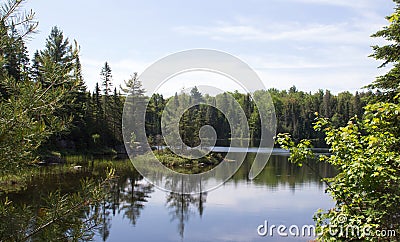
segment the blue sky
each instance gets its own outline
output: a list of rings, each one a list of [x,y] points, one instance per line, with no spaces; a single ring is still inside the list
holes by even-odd
[[[76,39],[81,47],[81,57],[84,77],[89,89],[92,90],[96,82],[100,82],[99,72],[106,60],[111,66],[116,86],[135,72],[141,73],[153,62],[169,54],[179,51],[195,48],[207,48],[219,50],[235,55],[250,65],[259,75],[267,88],[286,89],[294,85],[300,90],[313,91],[320,89],[329,89],[336,93],[344,90],[355,91],[374,80],[375,76],[383,74],[385,70],[377,70],[378,62],[368,57],[372,52],[370,46],[376,44],[384,44],[382,40],[370,38],[370,35],[387,24],[384,17],[392,12],[395,3],[389,0],[303,0],[193,1],[128,1],[62,0],[56,1],[32,0],[25,3],[25,8],[34,10],[39,21],[39,31],[27,45],[31,53],[38,49],[42,49],[52,26],[58,25],[70,39]],[[175,81],[173,86],[178,89],[195,84],[198,77],[187,81],[183,78]]]

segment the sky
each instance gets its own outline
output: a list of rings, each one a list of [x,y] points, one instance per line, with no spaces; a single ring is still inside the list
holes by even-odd
[[[371,46],[386,44],[383,40],[369,37],[388,23],[384,17],[393,13],[394,3],[390,0],[262,0],[177,1],[141,1],[59,0],[55,1],[29,0],[23,8],[33,10],[39,23],[38,31],[28,43],[28,48],[31,54],[37,49],[43,49],[52,26],[58,26],[71,41],[75,39],[81,47],[80,54],[84,78],[89,90],[93,90],[96,82],[101,82],[100,71],[106,60],[111,66],[115,87],[126,80],[135,72],[141,73],[154,62],[170,54],[184,50],[202,48],[219,50],[236,56],[253,68],[262,80],[266,88],[287,89],[294,85],[300,90],[313,92],[319,89],[328,89],[336,93],[344,91],[355,92],[373,81],[375,77],[385,73],[388,69],[378,69],[380,62],[368,57],[372,52]],[[236,87],[223,77],[213,74],[195,73],[174,77],[160,90],[166,95],[171,95],[175,92],[194,85],[212,84],[230,91]]]

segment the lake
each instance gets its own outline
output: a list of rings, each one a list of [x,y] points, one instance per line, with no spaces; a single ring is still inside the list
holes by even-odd
[[[284,225],[288,228],[293,225],[301,229],[303,225],[314,225],[313,215],[320,208],[325,210],[335,206],[329,195],[325,193],[326,185],[321,181],[321,177],[332,177],[335,173],[335,169],[329,165],[311,162],[309,166],[298,167],[288,162],[286,154],[277,152],[272,155],[267,165],[259,176],[251,181],[246,178],[251,165],[250,161],[254,154],[250,154],[236,174],[229,180],[217,189],[199,195],[183,195],[161,191],[144,180],[132,167],[129,161],[112,161],[126,164],[109,193],[108,199],[103,202],[102,209],[103,224],[96,230],[94,241],[227,241],[307,241],[313,238],[308,236],[292,236],[280,237],[276,229],[264,236],[260,236],[257,232],[264,232],[265,227]],[[96,175],[102,169],[96,166],[103,161],[97,161],[90,167],[85,167],[69,175],[44,175],[32,181],[27,190],[13,194],[8,194],[10,198],[18,203],[24,203],[31,204],[40,203],[40,197],[47,192],[59,188],[66,191],[71,191],[78,188],[80,178]],[[265,225],[258,231],[259,225]]]

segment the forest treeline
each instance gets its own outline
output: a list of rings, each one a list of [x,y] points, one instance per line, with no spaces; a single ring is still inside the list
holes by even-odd
[[[171,97],[164,97],[160,94],[155,94],[150,97],[146,97],[136,72],[121,86],[117,87],[113,81],[111,66],[107,61],[99,71],[99,78],[94,90],[87,90],[82,74],[82,69],[79,57],[79,46],[76,41],[71,42],[58,27],[53,27],[46,41],[44,49],[36,51],[31,60],[24,42],[17,33],[11,32],[8,37],[11,44],[2,50],[3,54],[3,72],[12,77],[9,84],[0,86],[1,100],[4,101],[14,97],[12,87],[15,83],[20,84],[28,83],[40,85],[43,90],[57,89],[64,94],[59,96],[63,100],[53,100],[62,104],[57,109],[53,106],[54,112],[43,120],[44,124],[52,119],[61,120],[60,126],[70,124],[51,133],[50,137],[39,144],[41,153],[50,150],[65,150],[75,152],[94,152],[109,149],[123,149],[122,124],[122,116],[125,97],[131,88],[135,88],[135,94],[150,100],[146,113],[146,130],[149,141],[153,145],[162,143],[161,130],[161,117],[166,104],[172,99],[177,106],[200,100],[212,104],[217,100],[225,104],[229,117],[225,117],[220,111],[210,106],[201,104],[186,111],[180,119],[180,135],[186,144],[193,147],[199,144],[199,128],[206,124],[213,126],[217,132],[218,138],[217,145],[228,145],[231,132],[228,119],[234,120],[238,117],[234,105],[229,103],[228,94],[232,96],[240,105],[246,116],[249,127],[249,133],[250,144],[257,145],[260,137],[260,117],[251,95],[237,92],[219,94],[214,97],[200,93],[196,87],[192,89],[190,93],[177,93]],[[277,120],[277,133],[290,133],[296,141],[305,138],[313,140],[316,146],[324,146],[324,137],[313,129],[313,125],[316,112],[323,116],[331,119],[335,126],[343,126],[353,116],[361,117],[363,113],[363,108],[370,93],[357,93],[343,92],[336,95],[327,90],[320,90],[315,93],[300,91],[294,86],[288,90],[280,90],[274,89],[256,91],[255,95],[271,95],[274,104]]]

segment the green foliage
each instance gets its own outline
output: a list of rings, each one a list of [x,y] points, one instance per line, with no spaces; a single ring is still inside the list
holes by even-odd
[[[23,1],[9,0],[9,1],[2,3],[0,9],[0,79],[4,79],[8,77],[14,78],[17,81],[26,80],[28,76],[28,57],[25,45],[23,39],[23,37],[35,31],[37,23],[34,19],[34,12],[27,13],[20,10]],[[0,99],[7,99],[11,94],[7,92],[7,88],[0,82]]]
[[[33,19],[34,14],[21,14],[19,8],[22,1],[15,0],[3,4],[0,11],[0,67],[0,174],[2,191],[8,192],[10,186],[14,189],[24,189],[25,183],[30,179],[20,173],[27,170],[27,165],[35,162],[39,153],[39,149],[52,135],[66,130],[73,119],[72,110],[76,111],[77,106],[72,106],[76,98],[75,90],[81,91],[82,85],[77,48],[73,49],[64,38],[60,30],[54,27],[47,42],[45,51],[35,54],[34,69],[30,70],[23,38],[34,31],[37,24]],[[0,237],[2,241],[23,241],[27,240],[42,241],[50,239],[54,241],[65,240],[90,239],[93,234],[92,227],[98,225],[98,217],[96,213],[85,213],[85,217],[80,216],[84,210],[88,212],[88,205],[97,203],[101,196],[101,192],[105,183],[97,184],[93,181],[85,180],[82,184],[83,193],[71,194],[51,193],[47,199],[46,206],[39,209],[39,216],[35,216],[33,210],[25,206],[14,206],[10,200],[6,199],[0,202],[0,220],[8,222],[0,224]]]
[[[2,121],[0,124],[0,157],[2,169],[12,166],[17,166],[30,161],[34,158],[34,153],[37,149],[48,137],[51,134],[65,129],[68,119],[64,119],[54,116],[55,110],[61,106],[60,100],[67,91],[59,87],[51,91],[47,88],[43,88],[41,84],[30,81],[16,83],[12,78],[7,78],[0,80],[3,86],[7,87],[8,92],[12,94],[8,100],[3,100],[0,104],[0,118]]]
[[[376,37],[383,38],[389,42],[389,44],[382,46],[376,45],[372,47],[374,52],[371,56],[378,60],[384,61],[383,62],[380,67],[384,67],[389,65],[393,66],[388,73],[384,75],[379,77],[371,84],[366,87],[376,91],[378,95],[373,99],[380,101],[385,101],[389,100],[393,102],[395,101],[394,98],[400,91],[399,87],[400,81],[399,82],[400,68],[400,50],[399,46],[400,42],[400,22],[399,18],[400,14],[400,6],[399,1],[395,0],[396,5],[394,13],[386,18],[389,24],[381,30],[372,35],[372,37]]]
[[[106,96],[110,95],[112,90],[112,71],[108,62],[105,62],[105,63],[100,73],[102,81],[103,93]]]
[[[94,228],[97,228],[102,222],[102,218],[97,208],[104,199],[107,194],[105,192],[105,187],[110,186],[110,182],[114,176],[114,170],[110,169],[107,173],[106,179],[99,183],[91,179],[86,179],[81,181],[81,188],[78,192],[70,194],[63,194],[59,191],[49,193],[47,197],[43,198],[43,205],[36,211],[30,207],[15,205],[7,198],[0,202],[0,217],[1,221],[8,221],[0,224],[0,239],[6,241],[25,241],[29,240],[38,241],[75,241],[79,240],[86,241],[91,239],[94,234]]]
[[[358,226],[361,232],[364,229],[374,235],[377,230],[388,229],[395,229],[398,236],[400,232],[399,227],[400,212],[398,208],[400,201],[400,168],[399,139],[394,132],[398,131],[398,126],[393,126],[393,122],[398,123],[400,106],[392,103],[377,103],[366,106],[365,119],[360,120],[356,118],[350,120],[346,126],[333,129],[331,121],[325,118],[319,118],[315,124],[315,129],[326,133],[326,142],[331,148],[331,155],[318,157],[321,161],[325,161],[337,167],[339,174],[333,178],[325,179],[329,186],[327,190],[336,201],[336,207],[328,211],[319,211],[316,217],[318,229],[322,234],[321,239],[329,241],[337,239],[342,240],[360,239],[370,241],[375,241],[376,237],[360,233],[356,235],[350,234],[340,236],[330,233],[329,229],[339,217],[345,216],[347,220],[340,226]],[[302,141],[297,146],[287,134],[280,134],[276,140],[282,147],[291,151],[290,160],[300,164],[316,156],[311,151],[310,141]]]
[[[67,132],[58,132],[50,137],[49,141],[41,147],[44,149],[51,148],[60,141],[68,139],[74,141],[78,145],[85,147],[90,139],[90,135],[82,132],[87,126],[85,118],[87,111],[87,99],[86,88],[82,76],[81,69],[81,65],[79,57],[79,47],[76,41],[72,45],[61,29],[55,26],[52,29],[46,41],[46,44],[44,49],[35,53],[31,70],[31,75],[34,81],[39,82],[45,87],[50,89],[57,88],[63,88],[68,92],[61,98],[62,106],[56,110],[55,115],[59,117],[71,117],[71,121]]]
[[[17,170],[21,167],[35,160],[38,148],[46,141],[51,134],[65,130],[70,120],[69,116],[62,115],[57,115],[59,111],[63,106],[68,93],[74,85],[67,87],[63,84],[65,80],[65,73],[61,72],[60,66],[55,66],[50,62],[45,62],[45,67],[53,69],[52,75],[44,76],[45,85],[30,78],[28,71],[22,68],[25,61],[11,61],[13,56],[8,51],[15,51],[15,43],[19,43],[17,49],[23,46],[22,38],[33,31],[36,24],[33,20],[33,13],[26,15],[17,12],[22,1],[11,1],[3,5],[1,16],[3,25],[0,28],[0,33],[1,45],[4,47],[0,61],[2,65],[0,79],[0,85],[2,93],[0,97],[0,162],[1,172],[5,173],[13,170]]]
[[[371,102],[365,107],[364,117],[356,116],[348,121],[346,125],[335,128],[331,120],[324,118],[318,118],[314,127],[316,131],[322,131],[326,136],[326,142],[330,147],[331,155],[318,157],[321,161],[325,161],[337,167],[339,174],[335,177],[324,180],[328,183],[328,191],[336,202],[335,208],[325,211],[318,211],[315,217],[320,240],[327,241],[349,241],[353,240],[374,241],[397,241],[400,237],[400,135],[399,72],[400,56],[399,45],[400,41],[399,28],[400,2],[395,0],[396,5],[395,13],[388,17],[389,25],[376,33],[372,37],[382,37],[392,42],[384,46],[373,46],[374,53],[372,57],[384,61],[381,67],[392,64],[393,68],[386,74],[379,77],[368,87],[378,93],[370,98]],[[308,154],[309,144],[303,142],[296,146],[288,135],[283,134],[278,136],[277,142],[284,148],[291,150],[291,160],[299,163],[306,162],[312,154]],[[380,237],[378,232],[384,230],[393,230],[392,237]],[[348,228],[356,229],[358,231],[349,233]],[[355,100],[355,104],[359,105],[359,100]],[[342,109],[346,107],[342,103]],[[336,232],[332,230],[335,226]]]
[[[289,158],[289,161],[293,163],[297,164],[302,167],[304,161],[307,161],[315,158],[315,154],[312,152],[311,147],[312,149],[311,141],[309,140],[304,139],[300,141],[296,146],[295,143],[291,138],[289,134],[283,134],[281,133],[277,135],[277,143],[279,143],[283,149],[290,150],[291,154]]]

